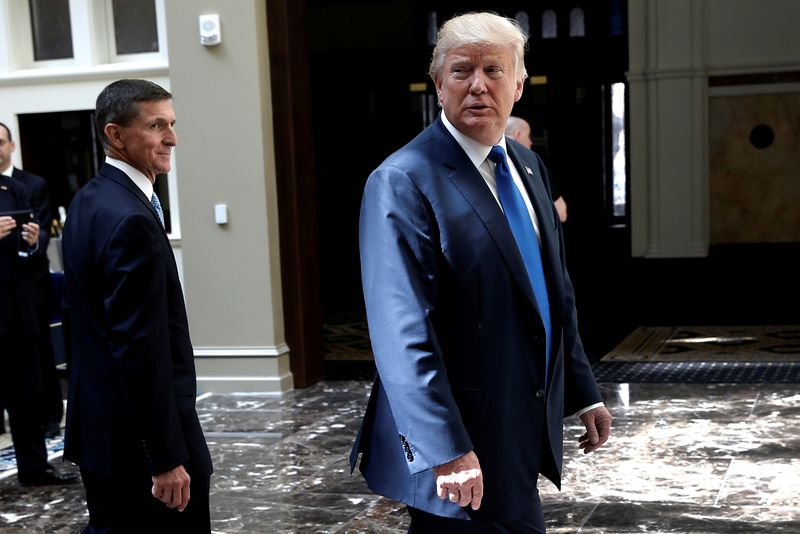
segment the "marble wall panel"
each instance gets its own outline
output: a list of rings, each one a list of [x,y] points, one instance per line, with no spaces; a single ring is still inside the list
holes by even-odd
[[[800,242],[800,123],[800,93],[782,93],[715,97],[709,99],[709,164],[710,244]],[[760,149],[750,141],[755,128],[760,128],[762,144],[767,144],[772,131],[773,141]]]

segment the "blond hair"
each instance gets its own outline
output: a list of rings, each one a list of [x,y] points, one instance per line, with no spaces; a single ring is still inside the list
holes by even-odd
[[[436,82],[444,66],[445,58],[450,51],[455,48],[470,45],[488,45],[507,46],[513,49],[515,61],[515,71],[518,81],[524,80],[527,76],[524,61],[527,37],[520,27],[516,20],[498,15],[491,12],[474,12],[458,16],[448,20],[439,30],[429,69],[429,75]]]

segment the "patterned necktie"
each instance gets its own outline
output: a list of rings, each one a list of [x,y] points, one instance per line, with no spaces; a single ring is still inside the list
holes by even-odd
[[[157,195],[154,191],[151,197],[151,203],[157,214],[161,223],[162,227],[165,227],[165,223],[163,211],[162,207]]]
[[[549,365],[552,342],[551,322],[547,288],[543,268],[539,241],[534,229],[532,221],[522,196],[519,190],[514,183],[507,161],[505,152],[501,146],[493,146],[488,158],[496,164],[495,173],[499,200],[510,226],[528,274],[545,331],[546,339],[546,373],[549,372]]]

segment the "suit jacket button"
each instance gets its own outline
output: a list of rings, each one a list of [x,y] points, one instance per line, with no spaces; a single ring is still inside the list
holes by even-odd
[[[535,395],[537,399],[539,399],[543,397],[545,393],[543,389],[538,389],[540,390],[537,390]]]

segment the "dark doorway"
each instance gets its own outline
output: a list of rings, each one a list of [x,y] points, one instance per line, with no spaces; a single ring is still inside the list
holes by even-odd
[[[29,114],[22,114],[18,116],[23,165],[26,170],[44,178],[48,183],[51,205],[55,216],[59,207],[66,209],[77,191],[96,173],[102,161],[103,152],[96,135],[94,125],[94,110],[77,110],[73,111]]]
[[[626,0],[553,0],[549,2],[405,1],[308,0],[314,135],[316,154],[322,302],[326,336],[326,358],[337,358],[331,347],[341,341],[351,353],[366,354],[364,316],[358,257],[357,229],[361,191],[370,172],[390,154],[412,139],[438,112],[433,84],[427,75],[434,35],[440,25],[455,14],[476,10],[489,10],[526,22],[530,35],[526,65],[530,76],[546,76],[546,85],[527,85],[513,113],[530,121],[540,145],[533,147],[543,154],[570,206],[570,218],[566,225],[570,266],[582,306],[579,311],[594,312],[607,298],[608,279],[629,257],[630,242],[627,216],[612,216],[608,170],[609,84],[622,81],[628,64]],[[598,325],[585,341],[588,347],[599,352],[615,342],[616,332]],[[556,37],[543,38],[543,15],[552,9],[556,22]],[[599,272],[583,267],[601,251],[604,268]],[[583,35],[570,35],[571,20],[579,15],[583,25]]]

